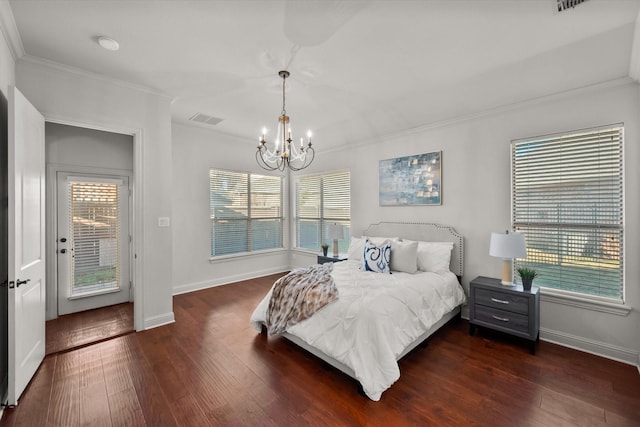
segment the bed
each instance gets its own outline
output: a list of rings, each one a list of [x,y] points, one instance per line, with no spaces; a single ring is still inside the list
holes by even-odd
[[[460,313],[460,307],[466,300],[460,283],[463,272],[463,237],[450,227],[436,224],[383,222],[369,226],[363,233],[363,238],[383,244],[396,242],[391,253],[391,265],[396,254],[396,270],[388,274],[361,270],[362,260],[358,257],[360,240],[352,237],[349,259],[332,265],[331,275],[339,292],[338,299],[326,305],[310,317],[286,329],[283,336],[358,381],[364,394],[372,400],[379,401],[383,392],[401,377],[397,361]],[[258,331],[264,333],[272,287],[251,315],[251,324]],[[442,253],[444,247],[449,248],[448,266],[425,265],[436,259],[443,262],[432,250]],[[397,249],[415,246],[419,248],[414,252]],[[410,272],[412,262],[421,270]],[[399,267],[398,261],[406,265]]]

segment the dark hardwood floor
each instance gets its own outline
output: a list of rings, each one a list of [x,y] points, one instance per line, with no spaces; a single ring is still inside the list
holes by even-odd
[[[212,426],[219,425],[242,426],[404,426],[596,426],[601,425],[638,426],[640,421],[640,377],[637,368],[541,341],[534,357],[526,344],[482,330],[472,337],[468,333],[468,322],[457,319],[436,333],[425,348],[419,347],[400,362],[401,378],[376,403],[358,394],[356,382],[282,338],[274,337],[266,339],[250,327],[248,319],[254,307],[271,285],[275,275],[174,297],[175,323],[147,331],[127,335],[76,350],[47,357],[16,408],[5,411],[1,426]]]
[[[124,303],[76,313],[64,315],[46,322],[46,355],[89,345],[134,331],[133,314],[133,303]]]

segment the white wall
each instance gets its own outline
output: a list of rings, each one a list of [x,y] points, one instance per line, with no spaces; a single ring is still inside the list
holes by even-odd
[[[287,250],[256,254],[248,257],[229,258],[219,261],[210,262],[210,243],[209,168],[257,173],[266,175],[271,174],[259,168],[255,160],[256,143],[223,135],[203,128],[182,125],[174,123],[172,127],[173,143],[173,169],[174,173],[172,186],[173,196],[173,290],[175,294],[289,270],[289,256]]]
[[[46,157],[47,164],[92,167],[133,171],[133,139],[131,135],[118,134],[73,126],[69,126],[56,123],[45,123]]]
[[[488,256],[490,232],[510,229],[510,140],[621,122],[625,124],[625,260],[626,305],[635,309],[625,316],[560,304],[544,298],[541,304],[541,338],[638,365],[640,350],[640,313],[640,285],[637,279],[640,274],[640,214],[639,198],[640,168],[639,128],[640,120],[640,98],[637,84],[622,80],[572,94],[559,95],[482,116],[426,128],[387,139],[372,146],[362,146],[337,152],[323,153],[321,143],[317,141],[317,170],[350,169],[352,192],[352,235],[357,236],[371,223],[383,221],[433,222],[451,225],[465,236],[465,261],[463,283],[466,290],[470,280],[479,275],[498,277],[501,270],[500,260]],[[443,151],[443,206],[403,207],[380,207],[378,203],[378,160],[439,150]],[[295,253],[294,266],[308,264],[314,258]]]
[[[46,303],[47,307],[46,318],[49,320],[58,317],[57,248],[58,229],[57,218],[57,172],[93,173],[125,176],[129,177],[129,182],[133,182],[133,139],[131,135],[120,134],[55,123],[45,123],[45,157],[47,168],[46,211],[47,221],[46,234],[47,260]]]
[[[34,61],[27,58],[18,60],[16,64],[17,86],[44,116],[46,120],[134,135],[134,246],[137,256],[134,279],[135,295],[134,316],[137,330],[156,326],[173,321],[172,298],[172,241],[171,228],[158,227],[158,217],[171,217],[172,183],[170,99],[147,90],[115,82],[71,69]]]
[[[8,95],[8,87],[15,84],[15,61],[10,50],[7,42],[4,37],[0,36],[0,90],[5,97],[5,99]]]

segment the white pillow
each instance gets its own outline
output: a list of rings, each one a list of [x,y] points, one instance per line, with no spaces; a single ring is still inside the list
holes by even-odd
[[[418,270],[417,263],[418,241],[404,241],[400,242],[396,241],[391,241],[391,250],[390,269],[393,271],[398,271],[413,274]]]
[[[385,273],[389,274],[390,270],[391,242],[387,240],[378,245],[373,244],[368,238],[365,244],[363,257],[362,260],[362,265],[361,269],[365,271],[371,271],[379,273]]]
[[[357,237],[351,236],[350,244],[348,249],[347,258],[350,260],[355,260],[362,261],[363,257],[364,249],[366,240],[369,239],[374,245],[379,245],[386,241],[400,241],[400,237],[385,238],[387,237],[365,237],[367,236]]]
[[[380,245],[384,243],[385,241],[394,242],[398,242],[402,240],[398,237],[381,237],[363,236],[364,239],[369,239],[372,243],[376,245]]]
[[[450,266],[451,253],[453,246],[453,242],[430,242],[418,241],[417,259],[418,269],[422,271],[433,272],[438,273],[450,271],[449,264]]]
[[[362,261],[364,250],[366,239],[365,237],[360,238],[358,237],[351,236],[350,243],[347,256],[349,260],[353,260]]]

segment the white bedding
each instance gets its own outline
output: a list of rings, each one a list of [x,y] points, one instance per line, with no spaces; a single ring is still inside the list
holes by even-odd
[[[336,263],[332,274],[339,292],[339,299],[321,309],[310,318],[288,328],[287,332],[299,338],[352,369],[368,397],[377,402],[383,392],[399,379],[400,374],[397,359],[403,350],[446,314],[465,301],[465,295],[455,275],[450,272],[443,273],[419,272],[415,274],[396,272],[385,274],[361,271],[358,261],[347,261]],[[252,325],[259,331],[265,321],[271,290],[254,310],[251,319]]]

